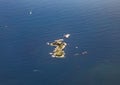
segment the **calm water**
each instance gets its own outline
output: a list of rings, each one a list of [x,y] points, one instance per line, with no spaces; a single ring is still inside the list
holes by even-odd
[[[120,0],[0,0],[0,85],[120,85],[120,27]],[[60,59],[53,58],[48,54],[54,49],[51,47],[46,45],[46,42],[51,42],[57,39],[62,37],[66,32],[71,34],[70,38],[65,41],[69,44],[68,45],[65,50],[66,54],[66,58]],[[81,53],[87,50],[87,54],[83,55]],[[74,47],[78,46],[78,48]],[[78,55],[74,55],[77,53]]]

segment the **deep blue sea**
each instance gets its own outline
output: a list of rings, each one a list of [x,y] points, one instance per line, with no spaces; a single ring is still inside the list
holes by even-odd
[[[0,0],[0,85],[120,85],[120,0]],[[48,42],[52,42],[56,39],[62,38],[64,34],[68,34],[67,33],[71,34],[70,38],[69,38],[64,41],[68,44],[65,49],[65,54],[66,52],[65,58],[52,58],[49,54],[54,48],[45,44]],[[82,52],[87,52],[85,54]]]

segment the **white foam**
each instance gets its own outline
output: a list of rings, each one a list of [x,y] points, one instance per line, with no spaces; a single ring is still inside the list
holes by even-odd
[[[70,34],[65,34],[64,36],[65,38],[69,38],[70,36]]]

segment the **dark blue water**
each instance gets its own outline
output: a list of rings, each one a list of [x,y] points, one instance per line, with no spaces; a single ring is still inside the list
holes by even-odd
[[[0,85],[120,85],[120,27],[120,0],[0,0]],[[46,45],[46,42],[51,42],[57,39],[62,37],[66,33],[71,34],[70,38],[65,41],[69,44],[68,45],[65,50],[66,54],[65,58],[61,59],[52,58],[49,54],[53,49],[52,47]],[[81,53],[87,50],[87,54],[83,55]],[[75,55],[77,53],[80,55]],[[74,47],[78,46],[78,48]],[[32,12],[32,14],[29,13]]]

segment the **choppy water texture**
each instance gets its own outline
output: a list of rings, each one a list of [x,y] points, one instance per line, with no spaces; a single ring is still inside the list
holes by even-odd
[[[0,85],[120,85],[120,80],[119,82],[120,76],[120,0],[0,0]],[[61,59],[52,58],[49,53],[53,48],[46,45],[46,42],[52,41],[61,37],[67,33],[71,34],[71,37],[66,41],[68,45],[65,49],[66,54],[65,58]]]

